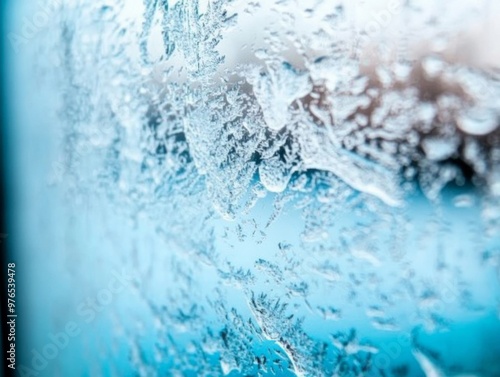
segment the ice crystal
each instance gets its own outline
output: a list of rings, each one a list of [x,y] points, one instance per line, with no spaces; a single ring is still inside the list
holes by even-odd
[[[47,178],[73,199],[87,195],[109,215],[130,220],[130,234],[142,233],[148,236],[126,236],[134,247],[121,255],[141,277],[133,303],[114,310],[110,338],[120,346],[105,351],[124,366],[112,375],[169,376],[418,376],[442,376],[457,370],[472,373],[480,358],[460,368],[437,360],[418,337],[417,332],[461,331],[455,324],[473,314],[486,316],[498,309],[500,220],[500,68],[455,53],[453,46],[464,38],[456,20],[477,9],[473,2],[463,0],[460,5],[404,2],[373,9],[366,2],[198,0],[78,1],[61,4],[44,34],[32,44],[46,49],[44,58],[35,64],[39,82],[51,94],[47,107],[61,145]],[[485,376],[499,375],[498,359],[479,371]],[[400,336],[412,336],[413,344],[399,342]],[[102,232],[114,233],[109,218]],[[59,365],[64,375],[72,375],[66,364]],[[398,40],[393,34],[400,25],[403,31]],[[93,362],[102,357],[91,352]],[[498,332],[498,313],[493,328]]]

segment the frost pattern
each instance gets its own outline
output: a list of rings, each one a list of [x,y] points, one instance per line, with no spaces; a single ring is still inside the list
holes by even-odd
[[[498,309],[500,265],[500,76],[497,67],[474,64],[451,54],[447,46],[461,36],[454,21],[477,7],[465,1],[434,27],[423,27],[455,5],[417,7],[401,1],[386,31],[369,32],[353,16],[367,5],[328,1],[150,0],[125,2],[116,0],[76,1],[62,4],[42,42],[48,57],[37,65],[47,85],[58,94],[57,113],[61,143],[60,154],[50,178],[72,196],[91,195],[111,201],[115,210],[136,221],[145,216],[168,247],[157,262],[138,257],[136,268],[144,279],[139,287],[142,333],[116,313],[114,339],[126,346],[133,375],[154,376],[282,375],[287,376],[443,376],[468,370],[447,362],[445,352],[431,350],[420,334],[454,329],[453,322],[470,312],[487,314]],[[403,352],[388,363],[383,334],[401,334]],[[490,377],[500,373],[498,359],[477,373]],[[472,222],[458,226],[452,216],[458,208]],[[389,30],[406,22],[404,36],[395,41]],[[484,273],[480,276],[461,267],[465,261]],[[425,50],[416,49],[421,41],[436,41]],[[421,202],[422,214],[410,203],[415,196]],[[157,295],[149,286],[168,287]],[[115,361],[120,351],[108,350]],[[465,243],[445,241],[463,238]]]

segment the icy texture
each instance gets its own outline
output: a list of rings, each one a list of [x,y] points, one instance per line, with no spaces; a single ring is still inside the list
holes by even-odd
[[[473,316],[492,316],[498,332],[500,260],[500,71],[485,57],[454,53],[465,33],[484,17],[483,5],[465,1],[454,4],[399,2],[371,4],[324,1],[157,0],[131,1],[78,0],[61,4],[46,32],[33,44],[43,47],[45,58],[36,64],[41,82],[53,92],[60,145],[48,182],[62,186],[71,200],[84,196],[95,202],[110,202],[113,210],[139,224],[145,220],[153,234],[165,241],[165,249],[150,252],[139,248],[130,256],[139,275],[137,304],[114,311],[112,337],[121,346],[106,351],[141,376],[272,376],[443,376],[466,373],[495,377],[500,371],[495,347],[486,364],[461,365],[452,351],[430,349],[426,335],[446,330],[454,334],[454,325]]]

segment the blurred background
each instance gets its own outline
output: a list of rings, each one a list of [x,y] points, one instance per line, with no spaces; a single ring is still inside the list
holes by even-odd
[[[2,355],[9,349],[7,263],[16,263],[16,370],[3,358],[5,375],[26,376],[500,376],[500,54],[498,47],[500,6],[492,1],[459,0],[449,4],[420,0],[327,1],[153,0],[22,0],[2,2],[1,201],[0,246],[2,253]]]

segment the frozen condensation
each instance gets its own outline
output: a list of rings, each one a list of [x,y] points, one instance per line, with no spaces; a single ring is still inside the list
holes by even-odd
[[[499,376],[500,371],[498,339],[487,342],[481,357],[471,351],[466,361],[461,348],[477,347],[460,326],[483,317],[499,334],[500,288],[500,61],[494,50],[475,46],[478,40],[496,50],[496,40],[479,26],[486,22],[494,33],[500,10],[492,1],[423,2],[409,1],[191,0],[61,1],[52,14],[50,24],[23,52],[42,55],[34,63],[37,79],[50,95],[46,111],[54,122],[59,146],[46,182],[61,187],[71,201],[84,196],[104,212],[117,213],[132,222],[134,229],[148,228],[150,238],[163,240],[163,249],[139,247],[120,255],[139,274],[133,303],[107,312],[112,324],[109,336],[116,345],[96,354],[83,345],[96,365],[106,358],[127,366],[92,375],[189,376]],[[60,364],[63,375],[71,375],[70,366]]]

